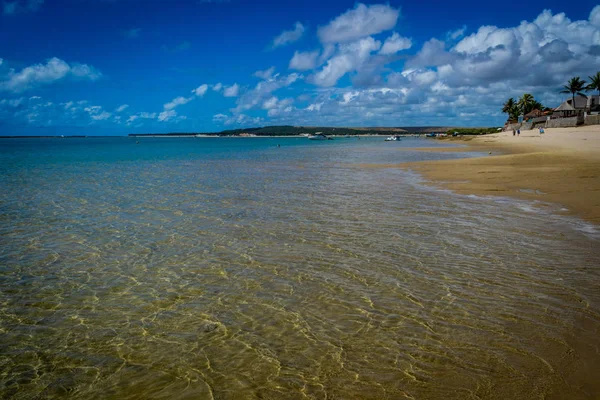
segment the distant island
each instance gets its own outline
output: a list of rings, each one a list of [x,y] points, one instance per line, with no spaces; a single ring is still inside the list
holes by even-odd
[[[329,136],[388,135],[407,135],[437,133],[446,133],[450,134],[455,132],[466,135],[477,135],[497,132],[499,128],[495,127],[466,128],[462,127],[440,126],[398,127],[330,127],[308,126],[268,126],[266,127],[250,128],[226,130],[220,132],[204,133],[184,132],[162,133],[134,133],[127,135],[131,137],[195,137],[199,136],[222,137],[258,137],[281,136],[303,136],[319,133]]]

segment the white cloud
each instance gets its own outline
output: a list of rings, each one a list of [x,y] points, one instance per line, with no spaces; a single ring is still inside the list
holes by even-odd
[[[239,86],[236,82],[234,85],[227,87],[225,87],[223,92],[223,96],[228,97],[234,97],[238,96],[239,92]]]
[[[290,61],[289,68],[301,71],[309,70],[315,68],[317,64],[317,59],[319,55],[318,49],[317,51],[307,52],[301,52],[295,51],[294,55]]]
[[[0,81],[0,90],[5,90],[15,92],[22,92],[32,88],[53,83],[66,78],[70,76],[83,79],[95,80],[101,78],[101,73],[94,68],[88,65],[75,63],[71,65],[60,59],[55,57],[50,59],[44,64],[36,64],[25,68],[18,72],[11,69],[3,81]]]
[[[208,89],[208,85],[204,84],[202,84],[197,88],[192,91],[196,96],[200,97],[204,96],[204,95]]]
[[[128,125],[135,121],[139,119],[154,119],[157,117],[157,113],[142,112],[135,115],[132,115],[128,117],[127,123]]]
[[[274,96],[264,102],[262,108],[263,106],[263,109],[269,110],[277,106],[278,98]]]
[[[407,64],[411,67],[418,66],[436,66],[448,64],[453,62],[453,60],[457,58],[457,55],[448,53],[445,49],[445,42],[433,38],[426,42],[425,42],[421,50],[416,55],[416,56],[409,60]]]
[[[83,111],[87,112],[90,118],[95,121],[99,121],[108,119],[112,114],[107,112],[102,109],[102,106],[88,106],[83,109]]]
[[[226,125],[232,125],[248,127],[257,126],[261,124],[264,120],[260,117],[252,117],[245,114],[238,114],[229,116],[222,114],[218,114],[213,117],[213,121],[219,123],[223,123]]]
[[[158,116],[158,120],[162,122],[166,122],[172,119],[177,116],[177,114],[175,110],[167,110],[169,111],[164,111],[159,114]]]
[[[304,33],[305,29],[303,25],[299,22],[296,22],[293,30],[288,31],[284,31],[273,40],[272,48],[276,48],[291,43],[295,42],[301,38]]]
[[[410,38],[402,37],[397,33],[395,31],[391,36],[386,39],[379,53],[379,54],[386,55],[394,54],[399,51],[408,49],[412,47],[412,42]]]
[[[381,46],[381,42],[374,40],[371,36],[351,43],[340,45],[337,53],[330,59],[324,67],[310,78],[311,82],[319,86],[329,87],[335,85],[339,79],[349,72],[356,70],[368,60],[372,52],[379,50]]]
[[[359,2],[355,8],[347,11],[336,18],[327,25],[319,28],[318,33],[321,42],[326,43],[332,43],[352,41],[367,36],[376,34],[391,29],[395,26],[400,14],[399,10],[386,5],[373,5],[367,6]]]
[[[320,111],[320,110],[324,103],[322,102],[320,103],[314,103],[309,105],[306,109],[308,111]]]
[[[167,110],[172,110],[180,105],[182,105],[186,104],[192,100],[193,100],[193,97],[186,98],[181,96],[179,96],[171,101],[171,102],[164,104],[164,109]]]
[[[467,28],[466,25],[463,25],[462,27],[453,31],[448,32],[446,35],[447,39],[450,40],[456,40],[463,37],[465,32]]]
[[[228,116],[220,113],[213,116],[213,121],[216,122],[223,122],[228,119]]]
[[[104,110],[103,112],[96,114],[90,116],[92,119],[97,121],[100,120],[105,120],[107,119],[112,115]]]
[[[95,114],[99,113],[102,109],[102,107],[100,106],[92,106],[84,108],[84,111],[88,112],[90,114]]]
[[[0,101],[0,105],[6,105],[14,108],[18,107],[22,104],[24,103],[25,98],[21,97],[22,98],[10,99],[3,99]]]
[[[214,84],[212,87],[213,90],[218,92],[219,91],[221,90],[223,86],[222,83],[216,83],[218,84]]]
[[[119,113],[123,111],[129,107],[129,105],[125,104],[124,104],[120,106],[114,111],[118,113]]]
[[[362,125],[373,123],[384,124],[397,124],[398,119],[407,125],[483,125],[502,124],[507,117],[500,112],[503,102],[509,97],[515,97],[527,92],[532,94],[545,105],[556,107],[566,97],[557,92],[572,76],[586,77],[597,72],[600,61],[600,25],[596,25],[600,16],[600,7],[594,7],[588,20],[572,21],[565,15],[544,11],[532,20],[518,22],[512,27],[481,26],[467,37],[461,37],[459,31],[447,36],[448,42],[436,39],[428,40],[416,55],[406,62],[403,70],[392,71],[377,67],[389,62],[389,57],[382,57],[375,53],[376,44],[367,42],[360,46],[355,41],[353,51],[336,44],[326,65],[308,80],[323,87],[302,101],[307,105],[295,110],[292,116],[282,113],[274,116],[270,122],[278,124],[309,125],[313,124]],[[352,77],[353,87],[343,88],[333,87],[342,75],[357,72]],[[357,86],[357,76],[370,74],[373,84],[363,87]],[[261,105],[271,98],[265,96]]]
[[[293,73],[286,76],[277,75],[268,80],[261,80],[253,89],[246,92],[237,99],[237,104],[236,108],[232,110],[235,114],[252,109],[261,109],[265,102],[273,97],[272,93],[280,89],[291,85],[304,76],[294,73]],[[289,99],[285,101],[289,104]]]
[[[271,67],[265,70],[255,72],[254,75],[255,76],[264,80],[272,79],[275,68],[274,66]]]
[[[600,27],[600,5],[598,5],[594,7],[590,14],[589,20],[591,24],[595,26]]]

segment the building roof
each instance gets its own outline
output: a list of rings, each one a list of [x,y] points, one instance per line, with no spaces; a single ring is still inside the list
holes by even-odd
[[[576,109],[569,103],[572,101],[565,101],[558,107],[553,110],[556,111],[573,111]]]
[[[572,97],[568,99],[559,106],[555,111],[564,111],[569,110],[571,111],[577,109],[583,109],[587,108],[594,107],[599,104],[600,100],[600,96],[596,95],[590,95],[586,97],[582,96],[575,96],[575,106],[573,109],[573,102]],[[570,108],[560,108],[567,104]]]
[[[523,117],[528,118],[535,118],[540,117],[544,115],[544,113],[538,109],[534,109]]]

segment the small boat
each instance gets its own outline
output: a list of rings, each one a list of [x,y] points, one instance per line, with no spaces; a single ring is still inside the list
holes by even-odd
[[[385,139],[385,141],[401,141],[401,138],[397,135],[393,136],[391,136]]]
[[[325,135],[320,132],[318,132],[313,135],[309,135],[308,138],[310,140],[328,140],[329,138]]]

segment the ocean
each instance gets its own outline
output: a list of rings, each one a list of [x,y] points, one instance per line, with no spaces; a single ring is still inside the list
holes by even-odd
[[[383,142],[383,138],[343,139],[322,142],[296,138],[101,138],[0,139],[0,398],[157,399],[591,399],[600,397],[600,234],[597,227],[561,214],[559,205],[543,206],[521,200],[458,195],[429,185],[407,168],[375,168],[371,166],[478,155],[465,153],[412,151],[432,144],[424,139],[407,138],[399,142]]]

